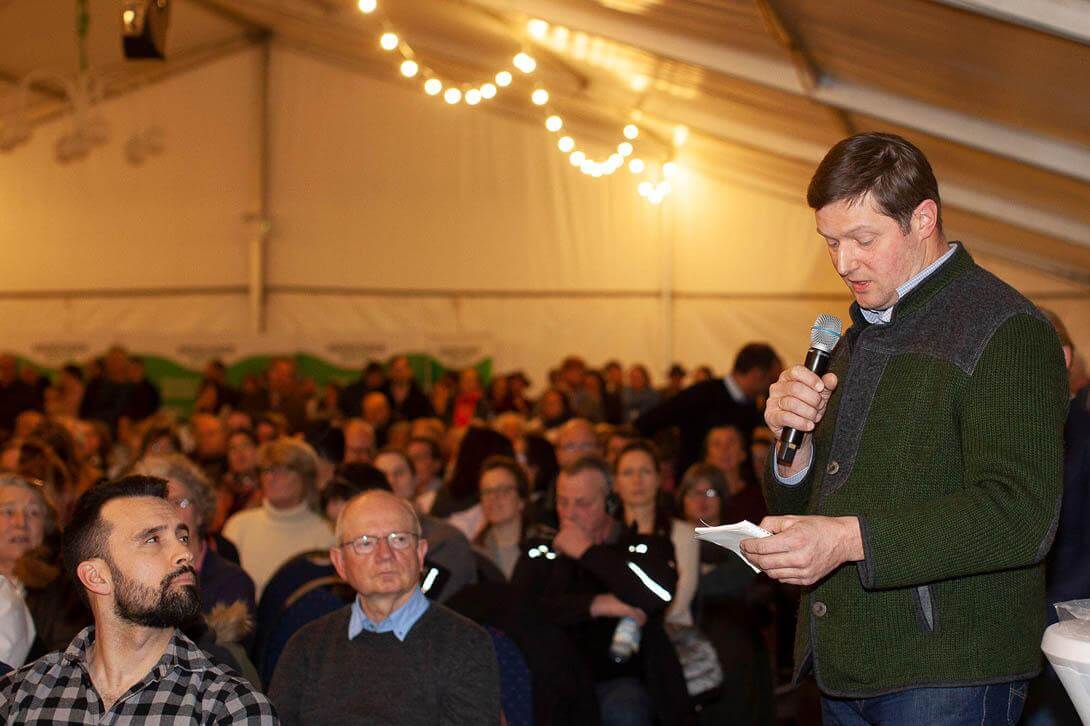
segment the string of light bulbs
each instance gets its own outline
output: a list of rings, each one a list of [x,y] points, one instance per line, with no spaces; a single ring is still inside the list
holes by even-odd
[[[402,58],[399,68],[401,75],[408,79],[424,78],[422,88],[426,95],[441,98],[449,105],[477,106],[496,97],[500,90],[510,87],[519,73],[530,76],[537,68],[537,60],[524,49],[512,58],[511,65],[498,71],[490,80],[480,84],[444,81],[433,69],[419,61],[411,46],[395,31],[387,18],[383,18],[384,31],[379,38],[379,47],[386,52],[398,51]],[[566,130],[566,124],[562,116],[550,107],[550,92],[539,83],[531,93],[529,99],[533,105],[544,109],[547,115],[544,123],[548,132],[555,135],[565,131],[556,141],[556,148],[567,156],[569,163],[586,175],[595,178],[608,177],[625,167],[635,176],[650,172],[649,166],[636,152],[635,141],[639,138],[640,130],[636,123],[627,123],[622,130],[623,139],[606,158],[592,158]],[[680,170],[672,159],[660,165],[658,180],[644,179],[637,186],[638,193],[650,203],[658,205],[672,192],[672,181]],[[378,0],[358,0],[357,5],[362,14],[371,15],[378,11]],[[534,18],[529,23],[528,29],[535,37],[548,30],[548,23]]]

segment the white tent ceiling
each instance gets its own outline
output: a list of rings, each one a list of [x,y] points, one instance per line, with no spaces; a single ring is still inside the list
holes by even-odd
[[[856,130],[881,129],[900,132],[924,148],[941,178],[947,227],[996,270],[1024,277],[1022,287],[1090,324],[1090,208],[1090,5],[1080,0],[1043,0],[1030,4],[991,0],[713,0],[379,0],[382,17],[361,15],[352,0],[175,0],[167,61],[125,61],[120,54],[118,0],[90,0],[89,56],[93,67],[112,78],[113,95],[133,99],[114,111],[119,120],[166,109],[185,116],[186,131],[172,130],[194,153],[164,160],[161,195],[181,187],[206,196],[162,234],[169,245],[145,248],[140,276],[125,277],[116,266],[89,273],[100,253],[67,249],[65,234],[110,194],[144,194],[147,180],[128,180],[120,163],[50,168],[49,148],[21,149],[0,160],[0,209],[5,188],[22,213],[52,219],[18,228],[76,264],[52,270],[45,283],[29,262],[9,264],[5,287],[23,294],[53,289],[80,292],[167,287],[170,273],[230,242],[236,249],[185,278],[190,288],[236,295],[234,312],[211,327],[229,331],[242,325],[257,274],[268,289],[268,328],[285,330],[362,313],[347,293],[403,288],[417,297],[396,304],[436,319],[437,299],[451,322],[504,331],[519,325],[475,306],[474,290],[505,295],[508,317],[540,296],[575,290],[607,296],[632,293],[645,309],[626,323],[647,333],[633,357],[664,347],[693,361],[727,354],[712,341],[730,327],[722,302],[745,298],[750,307],[732,314],[753,322],[809,315],[815,301],[844,298],[815,248],[797,274],[761,275],[771,256],[725,251],[715,225],[741,239],[789,238],[792,251],[814,237],[801,199],[812,168],[832,142]],[[542,136],[541,114],[520,95],[506,94],[474,112],[492,120],[447,122],[433,100],[423,98],[376,43],[385,21],[445,77],[482,82],[525,46],[539,59],[537,77],[580,136],[605,148],[635,113],[641,122],[645,155],[666,158],[676,124],[691,130],[678,158],[703,181],[672,197],[664,217],[655,218],[627,186],[591,187],[545,147],[517,160]],[[15,105],[17,80],[40,66],[73,73],[77,58],[72,2],[0,0],[0,115]],[[384,198],[382,214],[353,202],[359,165],[389,171],[380,188],[412,195],[412,183],[399,188],[399,144],[442,155],[438,140],[476,148],[480,169],[455,156],[412,203]],[[308,241],[333,239],[340,228],[404,236],[413,243],[364,269],[338,263],[346,250]],[[528,258],[499,281],[474,271],[505,252],[486,246],[524,223],[540,241],[526,241]],[[242,213],[271,217],[274,245],[257,271],[246,245],[254,231],[237,222]],[[34,86],[32,118],[46,126],[64,119],[63,93],[49,83]],[[438,256],[450,240],[485,245],[437,270],[422,270],[418,260]],[[368,324],[390,327],[402,320],[380,298],[371,297]],[[503,199],[499,220],[477,235],[486,193]],[[658,298],[667,289],[676,313],[663,325]],[[35,206],[28,177],[56,194]],[[544,38],[526,32],[531,17],[550,23]],[[355,118],[365,119],[369,138],[351,140]],[[663,270],[662,234],[673,248]],[[579,313],[552,311],[555,319],[575,320]],[[325,285],[325,297],[298,299]],[[513,364],[543,356],[511,354]],[[56,215],[71,219],[48,233]],[[596,342],[589,331],[573,348]]]

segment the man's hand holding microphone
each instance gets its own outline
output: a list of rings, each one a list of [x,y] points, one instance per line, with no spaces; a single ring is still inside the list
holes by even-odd
[[[747,557],[770,577],[787,584],[807,586],[815,583],[845,562],[862,560],[864,556],[859,522],[856,517],[838,517],[785,515],[765,517],[759,525],[774,534],[770,537],[746,539],[740,544]],[[785,370],[771,387],[765,410],[765,420],[780,448],[786,445],[781,439],[786,428],[805,434],[789,465],[773,462],[778,479],[787,479],[808,469],[813,459],[812,433],[825,414],[829,399],[839,383],[834,373],[819,375],[824,367],[811,361],[816,349],[812,347],[807,357],[808,366],[797,365]],[[839,336],[839,325],[832,342],[823,353],[826,361]],[[820,317],[814,326],[816,331],[823,321]]]

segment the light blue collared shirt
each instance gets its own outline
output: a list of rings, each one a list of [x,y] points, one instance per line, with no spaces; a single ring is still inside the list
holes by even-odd
[[[898,301],[911,291],[949,259],[957,249],[957,245],[951,243],[947,252],[897,288]],[[876,310],[860,308],[860,312],[868,323],[881,325],[888,324],[892,319],[892,312],[896,304],[884,309]],[[774,462],[774,473],[777,480],[782,484],[788,486],[794,486],[800,483],[809,472],[811,462],[807,462],[806,466],[795,474],[787,478],[781,477],[778,463]]]
[[[369,632],[378,633],[392,632],[399,641],[403,642],[412,628],[429,607],[431,603],[424,595],[420,588],[416,587],[407,601],[378,624],[373,623],[363,611],[358,596],[353,602],[348,630],[348,639],[352,640],[365,630]]]

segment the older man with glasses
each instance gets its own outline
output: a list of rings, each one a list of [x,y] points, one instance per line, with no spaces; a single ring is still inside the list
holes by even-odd
[[[498,724],[500,720],[500,692],[498,666],[490,638],[484,630],[440,604],[427,601],[420,588],[420,578],[427,547],[413,505],[387,492],[369,491],[349,501],[337,520],[335,545],[329,552],[336,570],[358,593],[353,603],[304,627],[290,640],[278,664],[269,692],[285,724],[467,724]]]

